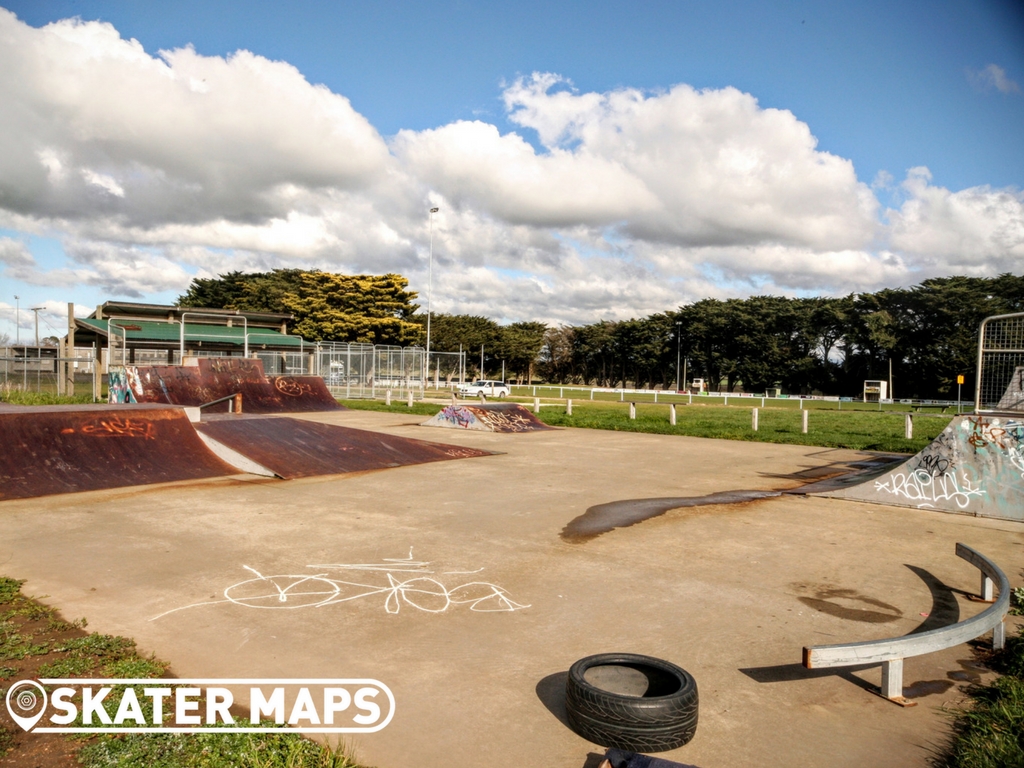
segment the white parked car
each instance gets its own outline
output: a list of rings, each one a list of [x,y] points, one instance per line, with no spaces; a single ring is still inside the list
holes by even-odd
[[[459,386],[457,391],[459,396],[465,398],[474,397],[478,397],[482,394],[488,397],[505,397],[510,395],[510,388],[504,381],[488,380],[478,380],[468,384],[464,384]]]

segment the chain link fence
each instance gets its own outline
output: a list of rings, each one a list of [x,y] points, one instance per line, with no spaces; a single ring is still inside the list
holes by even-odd
[[[393,396],[405,397],[411,392],[414,398],[422,398],[424,389],[425,350],[418,347],[405,347],[351,343],[325,343],[318,346],[315,355],[315,372],[322,377],[333,395],[342,398],[351,399],[380,397],[390,389]]]
[[[980,329],[976,386],[975,407],[976,412],[1024,412],[1024,313],[990,317],[983,321]]]

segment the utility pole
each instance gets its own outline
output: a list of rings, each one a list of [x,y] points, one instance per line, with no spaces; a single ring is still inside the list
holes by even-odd
[[[480,379],[482,380],[484,377],[484,346],[482,343],[481,347],[480,358]]]
[[[677,321],[675,324],[676,328],[677,346],[676,384],[675,389],[677,393],[680,391],[680,362],[681,342],[680,337],[682,321]],[[685,382],[685,375],[682,380]]]
[[[38,312],[45,308],[41,307],[37,307],[31,309],[35,314],[35,345],[38,349],[39,345],[39,321]]]

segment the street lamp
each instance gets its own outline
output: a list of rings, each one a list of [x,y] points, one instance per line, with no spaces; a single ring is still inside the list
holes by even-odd
[[[20,297],[17,295],[13,296],[16,300],[16,345],[20,344]]]
[[[680,355],[681,343],[680,338],[682,321],[676,321],[677,353],[676,380],[676,387],[675,387],[677,394],[680,390]]]
[[[426,341],[426,352],[424,382],[424,390],[426,389],[428,376],[430,371],[430,364],[429,360],[431,337],[431,314],[432,292],[432,233],[433,215],[439,211],[438,207],[429,208],[430,236],[429,243],[428,276],[428,295]]]

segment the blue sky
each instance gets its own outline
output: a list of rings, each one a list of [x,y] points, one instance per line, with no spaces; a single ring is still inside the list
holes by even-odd
[[[14,65],[0,68],[4,92],[33,119],[0,121],[0,150],[33,154],[48,170],[49,192],[29,168],[0,169],[0,253],[6,255],[0,311],[19,293],[30,303],[92,305],[106,298],[172,300],[192,275],[283,266],[403,273],[425,294],[425,211],[428,201],[443,207],[435,223],[435,308],[517,319],[578,322],[645,314],[711,295],[841,293],[916,282],[937,274],[1019,272],[1023,250],[1024,11],[1013,2],[548,3],[0,2],[18,17],[4,59],[37,74],[14,82]],[[293,67],[301,78],[282,84],[283,70],[226,78],[214,93],[233,117],[214,116],[222,135],[244,120],[260,120],[261,101],[283,99],[296,119],[263,135],[244,128],[234,142],[254,164],[262,157],[274,171],[207,173],[219,163],[215,137],[195,132],[176,140],[139,117],[145,97],[111,98],[152,68],[143,58],[121,67],[106,64],[81,80],[73,62],[92,45],[122,63],[133,38],[153,63],[160,52],[192,46],[199,59],[168,64],[172,72],[222,72],[238,49]],[[356,130],[359,150],[325,144],[322,151],[353,155],[319,174],[298,144]],[[310,103],[316,83],[350,102],[352,114]],[[184,101],[166,120],[190,125],[209,110]],[[76,17],[82,22],[66,35],[46,34],[45,25]],[[628,93],[648,106],[643,116],[614,97]],[[303,127],[321,120],[341,121],[322,135]],[[130,139],[108,127],[115,117],[128,127]],[[0,331],[15,334],[6,311]]]

